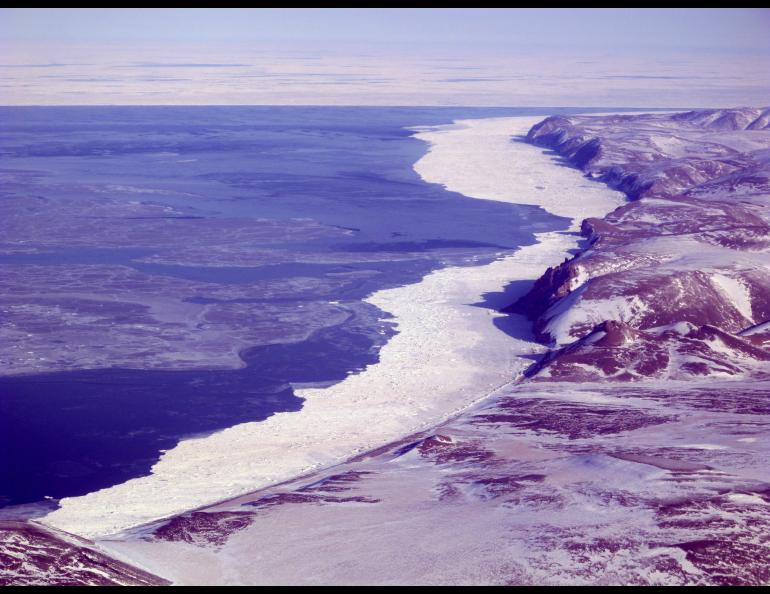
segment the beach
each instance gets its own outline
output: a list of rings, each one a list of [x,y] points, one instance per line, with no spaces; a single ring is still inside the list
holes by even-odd
[[[391,315],[398,333],[380,350],[379,362],[327,388],[295,387],[296,394],[306,400],[301,411],[275,414],[263,422],[242,424],[202,437],[185,440],[164,453],[149,475],[83,496],[61,499],[61,507],[41,520],[45,524],[90,538],[114,534],[142,524],[259,489],[323,468],[446,420],[516,380],[544,348],[532,341],[529,322],[522,317],[499,314],[497,310],[521,295],[545,269],[567,259],[582,240],[577,231],[583,218],[601,216],[625,202],[622,195],[584,177],[579,171],[561,165],[556,158],[516,139],[542,118],[520,117],[456,121],[453,125],[417,129],[415,136],[429,144],[428,152],[414,166],[424,181],[438,184],[471,198],[534,205],[572,221],[567,231],[537,233],[536,242],[485,266],[444,268],[426,276],[421,282],[374,293],[366,301]]]

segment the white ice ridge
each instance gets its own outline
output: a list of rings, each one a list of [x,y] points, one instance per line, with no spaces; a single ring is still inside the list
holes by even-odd
[[[87,537],[102,536],[274,484],[318,468],[341,462],[353,455],[437,424],[517,377],[532,361],[521,357],[541,348],[529,341],[529,323],[519,316],[501,316],[486,308],[474,306],[485,293],[498,292],[511,281],[536,279],[547,267],[562,261],[576,245],[575,233],[538,233],[537,243],[485,266],[441,269],[426,276],[421,282],[375,293],[366,300],[393,315],[399,332],[381,349],[379,362],[329,388],[297,390],[306,401],[300,412],[278,413],[262,422],[241,424],[208,436],[184,440],[164,454],[152,469],[152,474],[79,497],[62,499],[60,508],[43,519],[44,523]],[[577,218],[602,215],[622,202],[621,196],[599,184],[586,181],[579,171],[558,166],[542,150],[521,142],[511,142],[511,136],[522,135],[541,118],[508,118],[459,121],[453,126],[424,129],[416,136],[431,144],[429,151],[414,167],[424,179],[475,198],[526,204],[543,204],[550,212]],[[524,337],[518,340],[494,327],[493,317],[503,317],[507,327]]]

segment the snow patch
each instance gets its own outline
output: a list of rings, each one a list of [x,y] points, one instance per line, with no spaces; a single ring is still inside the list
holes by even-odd
[[[769,504],[761,497],[757,495],[752,494],[738,493],[731,493],[727,496],[729,501],[733,503],[745,505],[758,505],[765,506]]]
[[[711,275],[710,279],[715,288],[725,295],[728,300],[742,316],[753,323],[753,315],[750,294],[746,286],[739,280],[717,273]]]
[[[573,291],[585,284],[590,278],[590,277],[586,269],[582,266],[576,265],[574,269],[576,273],[576,276],[570,280],[570,285],[569,287],[570,291]]]
[[[589,329],[602,322],[608,320],[618,321],[632,325],[650,308],[637,296],[620,296],[603,299],[584,299],[580,296],[582,292],[578,290],[556,304],[547,314],[551,318],[544,328],[558,345],[567,345],[579,337],[574,333],[574,328]]]
[[[655,327],[647,330],[648,332],[656,334],[662,334],[668,332],[672,332],[684,336],[696,329],[696,326],[690,322],[684,321],[680,321],[674,323]]]

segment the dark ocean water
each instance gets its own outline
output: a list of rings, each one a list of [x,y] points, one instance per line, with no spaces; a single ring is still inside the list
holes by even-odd
[[[299,411],[303,401],[292,393],[291,382],[332,383],[377,361],[378,350],[392,333],[386,314],[360,301],[373,291],[417,281],[428,272],[447,265],[478,265],[533,241],[534,232],[564,228],[566,221],[533,207],[469,199],[420,180],[411,167],[428,148],[405,127],[451,123],[453,119],[555,113],[551,109],[241,107],[142,107],[54,108],[0,108],[0,173],[5,181],[0,199],[9,205],[0,224],[0,246],[34,249],[28,253],[0,253],[0,268],[6,275],[29,266],[65,273],[81,265],[125,267],[151,278],[170,278],[201,283],[202,290],[188,301],[202,304],[228,301],[213,291],[268,280],[325,279],[323,295],[301,284],[302,290],[230,300],[234,303],[268,303],[286,314],[283,323],[305,325],[301,304],[316,301],[344,301],[350,316],[325,322],[305,340],[283,344],[256,344],[240,353],[246,367],[234,370],[156,370],[113,367],[21,375],[0,376],[0,504],[16,504],[83,494],[147,474],[162,450],[173,447],[182,437],[215,431],[244,422],[261,420],[278,411]],[[282,222],[274,234],[249,247],[267,250],[267,261],[254,265],[237,261],[198,266],[184,254],[199,240],[186,224],[214,219],[237,223],[260,219]],[[145,221],[98,211],[100,195],[117,202],[142,200],[173,207],[180,231],[160,248],[140,233]],[[68,235],[56,226],[57,209],[66,208],[71,221],[93,224],[95,238],[105,217],[128,238],[104,245]],[[306,239],[285,231],[310,220],[339,233]],[[24,304],[24,287],[5,281],[3,303]],[[55,301],[62,288],[53,279],[43,292]],[[109,292],[96,284],[91,287],[95,300]],[[56,338],[57,326],[35,329]],[[145,261],[157,253],[166,256],[166,262]],[[282,258],[271,262],[270,249]],[[179,260],[168,264],[169,253]]]

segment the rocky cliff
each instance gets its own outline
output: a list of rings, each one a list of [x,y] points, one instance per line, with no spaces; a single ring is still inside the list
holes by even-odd
[[[531,128],[527,141],[552,150],[590,177],[625,192],[630,202],[601,219],[586,219],[581,228],[590,246],[570,260],[546,271],[530,292],[507,309],[533,319],[538,340],[552,346],[552,351],[529,371],[535,380],[630,380],[652,377],[678,380],[693,376],[765,375],[770,367],[770,216],[770,109],[704,110],[675,114],[551,117]]]

